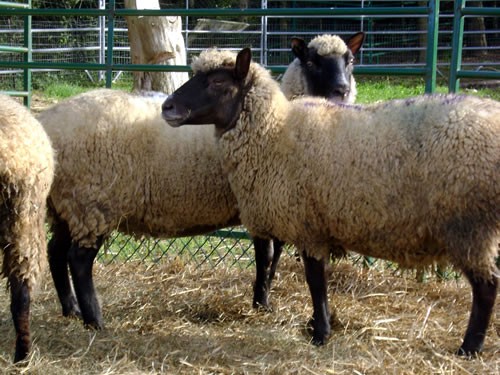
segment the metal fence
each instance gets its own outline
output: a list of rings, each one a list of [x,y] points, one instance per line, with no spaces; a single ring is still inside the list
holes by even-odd
[[[188,71],[188,66],[131,66],[124,17],[128,15],[181,15],[184,20],[184,33],[189,59],[203,49],[215,45],[224,48],[238,49],[245,45],[251,45],[255,56],[277,74],[283,70],[290,60],[288,41],[292,35],[308,38],[321,33],[333,33],[346,36],[360,30],[365,31],[368,37],[359,57],[355,74],[382,74],[415,75],[425,77],[428,91],[434,91],[436,71],[453,68],[455,81],[462,77],[481,78],[499,78],[500,52],[499,7],[467,10],[461,1],[429,1],[425,7],[417,1],[335,1],[336,8],[331,8],[331,1],[245,1],[246,8],[205,9],[216,1],[184,1],[184,8],[164,9],[157,11],[134,11],[114,7],[115,2],[100,1],[95,8],[66,10],[50,8],[27,10],[0,11],[0,44],[19,43],[25,34],[14,17],[22,18],[33,12],[33,58],[29,63],[12,54],[3,55],[0,64],[4,69],[3,73],[23,72],[26,67],[33,68],[38,74],[59,69],[82,72],[92,79],[106,78],[107,86],[123,71],[146,70]],[[134,238],[116,233],[108,240],[100,257],[103,262],[141,258],[155,262],[170,256],[182,257],[199,265],[208,263],[215,267],[220,263],[245,267],[253,263],[254,257],[250,239],[242,228],[231,228],[205,236],[173,239]],[[484,17],[485,30],[464,29],[468,17]],[[486,45],[474,45],[475,38],[469,38],[479,33],[486,39]],[[457,59],[457,42],[466,58]],[[53,20],[64,17],[64,28]],[[5,89],[6,81],[0,80],[1,88]],[[292,255],[295,249],[288,247],[287,251]],[[456,36],[453,27],[461,34]],[[179,2],[168,2],[177,6]],[[468,39],[468,45],[461,46]],[[458,60],[450,63],[451,58]]]
[[[178,14],[182,10],[183,32],[189,62],[200,50],[213,46],[235,49],[251,45],[256,59],[276,72],[281,72],[290,61],[289,40],[291,36],[300,36],[308,39],[320,33],[336,33],[344,38],[358,31],[364,31],[367,36],[365,44],[358,55],[357,74],[386,74],[380,68],[394,68],[387,74],[410,74],[413,68],[416,75],[426,75],[423,71],[429,64],[425,59],[429,57],[428,28],[438,23],[428,23],[430,9],[437,4],[439,19],[436,56],[437,73],[448,77],[452,52],[453,21],[456,2],[447,0],[423,2],[406,0],[310,1],[267,0],[225,1],[208,0],[202,1],[178,0],[161,2],[164,14]],[[35,82],[52,69],[64,69],[64,76],[82,74],[93,80],[105,80],[105,71],[90,67],[75,70],[73,64],[128,65],[130,60],[125,13],[122,2],[84,0],[79,2],[81,9],[57,11],[58,2],[49,0],[34,0],[35,8],[39,5],[41,14],[33,14],[33,62],[44,64],[33,69]],[[481,15],[465,14],[461,45],[464,57],[461,62],[463,70],[496,71],[500,68],[500,26],[497,13],[489,11],[498,7],[495,1],[482,1],[488,10]],[[15,43],[23,38],[22,17],[0,13],[0,44]],[[3,87],[21,82],[11,77],[13,73],[23,74],[19,69],[5,68],[0,70],[0,83]],[[123,70],[112,69],[110,80],[120,79]],[[109,10],[111,2],[116,5],[111,24]],[[4,56],[11,61],[19,61],[19,55]],[[108,61],[108,45],[112,45],[112,58]],[[221,2],[226,8],[214,8]],[[113,26],[111,38],[109,24]]]

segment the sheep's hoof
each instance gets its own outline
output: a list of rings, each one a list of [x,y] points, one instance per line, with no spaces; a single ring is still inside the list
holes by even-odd
[[[455,353],[455,355],[468,359],[473,359],[478,357],[481,353],[481,348],[468,349],[463,346],[461,346]]]
[[[254,301],[253,304],[253,308],[260,312],[272,312],[273,310],[272,306],[269,303],[265,304],[258,302]]]
[[[73,319],[82,319],[82,315],[80,309],[77,307],[73,307],[75,308],[67,309],[63,309],[63,316],[66,317]]]
[[[14,358],[14,363],[17,363],[26,359],[30,350],[30,343],[23,342],[23,340],[19,339],[16,343],[16,348]]]
[[[73,318],[82,319],[82,314],[78,304],[75,298],[73,297],[61,301],[62,311],[63,316],[66,317]]]
[[[92,322],[84,323],[84,326],[86,329],[99,331],[103,329],[104,329],[104,327],[103,323],[98,322],[94,321]]]
[[[314,320],[312,317],[308,322],[306,327],[306,331],[311,337],[312,335],[311,343],[316,346],[322,346],[324,345],[328,342],[330,335],[329,329],[328,332],[319,332],[319,330],[318,329],[314,327]]]
[[[328,340],[328,338],[323,337],[319,338],[315,338],[313,337],[311,341],[312,344],[316,346],[322,346],[326,344]]]

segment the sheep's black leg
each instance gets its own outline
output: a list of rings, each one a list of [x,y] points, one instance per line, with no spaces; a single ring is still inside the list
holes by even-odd
[[[306,280],[309,287],[313,302],[313,317],[312,321],[313,331],[313,336],[312,343],[316,345],[322,345],[326,343],[331,333],[330,318],[330,314],[328,305],[326,264],[325,260],[318,260],[303,254],[303,258],[305,267]]]
[[[253,241],[255,250],[256,272],[256,278],[254,286],[253,307],[256,308],[261,307],[267,309],[271,308],[269,306],[268,296],[270,287],[269,268],[270,268],[273,256],[273,250],[272,241],[256,237]]]
[[[9,276],[9,281],[11,296],[11,312],[16,334],[16,344],[15,349],[14,362],[18,362],[26,358],[30,350],[31,343],[30,336],[30,294],[29,289],[25,281],[21,281],[17,277]]]
[[[481,352],[483,345],[486,333],[492,313],[495,302],[498,286],[498,279],[495,277],[490,281],[475,279],[470,271],[464,271],[471,285],[473,297],[470,317],[467,329],[465,334],[463,343],[456,353],[459,355],[474,355]]]
[[[273,257],[272,262],[269,273],[269,288],[274,278],[279,260],[283,250],[283,248],[285,244],[284,242],[276,239],[274,239],[273,242]]]
[[[71,235],[67,223],[56,219],[52,225],[52,236],[48,245],[48,255],[51,274],[61,304],[63,316],[70,316],[81,317],[81,313],[75,296],[70,283],[68,267],[68,253],[71,246]]]
[[[85,326],[90,328],[99,329],[103,329],[103,320],[94,285],[92,275],[93,262],[97,254],[100,244],[95,248],[89,248],[79,247],[73,243],[70,249],[68,258],[75,291],[82,315],[83,321]]]
[[[256,279],[254,289],[253,307],[255,308],[262,307],[269,310],[271,309],[269,303],[269,294],[272,281],[274,278],[279,260],[284,244],[284,242],[275,239],[272,242],[261,238],[255,238],[254,243],[256,258]]]

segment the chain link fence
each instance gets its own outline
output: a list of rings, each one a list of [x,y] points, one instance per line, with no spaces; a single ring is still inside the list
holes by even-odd
[[[196,264],[197,266],[208,265],[214,268],[220,264],[231,267],[237,266],[243,269],[254,264],[254,253],[252,241],[243,227],[234,227],[201,236],[185,237],[170,239],[146,238],[148,237],[137,238],[116,232],[103,245],[104,251],[97,256],[104,263],[110,263],[116,261],[127,261],[131,259],[138,259],[155,263],[167,259],[178,259]],[[291,247],[287,247],[287,251],[291,254],[293,253]]]

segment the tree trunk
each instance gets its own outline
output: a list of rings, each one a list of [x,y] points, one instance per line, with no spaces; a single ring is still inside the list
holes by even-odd
[[[473,16],[470,20],[470,31],[481,31],[481,33],[477,33],[469,35],[469,46],[474,47],[487,47],[487,43],[485,31],[485,26],[484,17]],[[478,50],[473,50],[468,53],[469,56],[482,56],[487,55],[487,48],[482,48]],[[483,7],[482,1],[470,1],[466,4],[471,7]]]
[[[186,65],[186,53],[184,41],[182,35],[182,22],[180,17],[150,16],[127,16],[128,36],[130,45],[131,63],[136,64]],[[134,72],[134,90],[160,91],[169,94],[181,86],[188,78],[188,73],[184,72]],[[155,0],[125,0],[125,7],[129,9],[160,9],[159,2]]]

